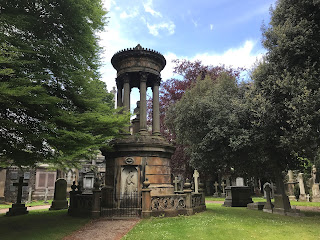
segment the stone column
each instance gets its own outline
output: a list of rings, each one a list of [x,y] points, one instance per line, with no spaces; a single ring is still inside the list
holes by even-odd
[[[161,77],[160,79],[160,76],[154,84],[153,87],[153,125],[152,127],[153,135],[157,135],[160,136],[160,118],[159,101],[159,89]]]
[[[151,189],[148,188],[150,184],[150,183],[147,178],[146,181],[143,182],[143,189],[141,190],[142,192],[142,218],[150,218],[151,216],[152,211],[151,210]]]
[[[147,109],[146,92],[147,88],[146,84],[147,80],[147,74],[145,73],[141,73],[140,76],[140,128],[139,133],[144,135],[147,134]]]
[[[130,83],[129,76],[130,75],[126,74],[124,76],[124,88],[123,86],[124,90],[123,103],[124,109],[126,111],[130,111]]]
[[[101,204],[100,206],[101,202],[100,200],[101,196],[101,190],[97,189],[94,189],[93,192],[93,200],[91,213],[91,217],[94,218],[99,218],[100,216],[100,210]]]
[[[187,215],[191,215],[193,214],[192,201],[192,193],[190,180],[187,178],[185,183],[184,186],[184,194],[186,194],[186,207]]]
[[[122,86],[119,85],[121,84],[117,85],[117,108],[118,108],[122,107],[123,103],[122,105]]]

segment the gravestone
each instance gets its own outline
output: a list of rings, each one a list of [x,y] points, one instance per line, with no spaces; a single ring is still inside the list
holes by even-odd
[[[300,190],[299,201],[306,201],[306,196],[304,183],[303,178],[303,173],[299,173],[298,176],[299,188]]]
[[[213,197],[219,197],[218,188],[219,185],[217,181],[216,180],[214,184],[215,190],[215,194],[214,192]]]
[[[17,187],[18,187],[17,198],[17,200],[15,204],[12,204],[12,208],[8,209],[10,210],[6,213],[6,216],[13,216],[26,214],[28,213],[27,209],[28,208],[24,206],[26,205],[21,203],[22,197],[22,190],[23,186],[28,186],[28,184],[23,182],[24,178],[22,177],[20,177],[18,183],[14,183],[13,185]]]
[[[52,202],[52,204],[49,210],[56,210],[67,209],[68,207],[68,202],[66,198],[67,190],[67,181],[64,179],[57,179],[55,183],[54,198]]]
[[[226,183],[225,185],[224,181],[222,181],[221,186],[222,190],[221,197],[225,198],[226,195],[225,192]]]
[[[311,173],[312,179],[311,177],[312,181],[312,202],[320,202],[320,194],[319,183],[317,174],[317,170],[314,164],[312,167]]]
[[[263,186],[264,194],[264,198],[267,199],[267,193],[265,189],[266,185],[269,185],[270,189],[270,198],[273,199],[274,197],[274,193],[275,187],[273,183],[270,183],[266,182]]]
[[[32,191],[33,191],[32,187],[29,187],[28,196],[28,201],[26,202],[31,203],[32,201]]]
[[[44,203],[48,203],[47,199],[48,201],[48,186],[45,191],[44,202]]]
[[[251,189],[247,186],[230,186],[225,188],[226,194],[226,198],[224,202],[223,206],[228,207],[248,207],[246,206],[250,203],[253,203],[252,199],[250,195],[251,193]]]
[[[296,183],[296,181],[294,181],[293,172],[292,170],[288,170],[288,180],[287,184],[288,194],[289,200],[295,200],[294,189],[294,187]]]
[[[271,201],[271,195],[272,191],[271,184],[267,182],[263,185],[263,189],[265,193],[266,202],[263,208],[263,211],[266,212],[271,213],[273,212],[273,208],[274,206]]]
[[[236,186],[244,186],[244,179],[241,177],[237,177],[236,180]]]
[[[199,174],[197,170],[194,170],[193,179],[194,177],[194,191],[195,193],[199,193],[198,189],[199,191]]]

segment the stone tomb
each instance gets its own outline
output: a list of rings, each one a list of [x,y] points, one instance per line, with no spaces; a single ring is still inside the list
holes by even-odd
[[[226,198],[224,203],[223,206],[230,207],[248,207],[246,206],[250,203],[253,203],[251,196],[250,197],[251,192],[250,188],[246,186],[230,186],[225,188],[226,192]]]
[[[67,209],[68,207],[68,202],[66,198],[67,190],[67,181],[64,179],[57,179],[55,183],[54,198],[54,199],[52,202],[52,204],[49,210],[56,210]]]

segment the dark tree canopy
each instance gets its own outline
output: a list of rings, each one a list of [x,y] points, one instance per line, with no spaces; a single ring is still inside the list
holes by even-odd
[[[12,0],[8,1],[4,0],[0,6],[0,156],[2,164],[31,165],[37,162],[49,162],[69,165],[75,163],[74,160],[87,155],[98,149],[101,145],[106,145],[111,138],[115,136],[128,120],[128,116],[117,114],[114,109],[113,96],[107,92],[105,84],[99,80],[99,52],[101,51],[96,34],[97,30],[102,30],[105,24],[105,12],[102,8],[101,0],[86,1],[82,0],[74,1],[70,0],[58,1],[28,0],[24,1]]]

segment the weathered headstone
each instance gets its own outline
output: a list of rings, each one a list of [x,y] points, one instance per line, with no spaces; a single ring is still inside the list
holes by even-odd
[[[215,190],[215,194],[214,192],[213,197],[219,197],[218,188],[219,185],[217,181],[216,180],[214,184]]]
[[[194,170],[193,178],[194,178],[195,193],[199,193],[199,190],[198,192],[199,188],[199,174],[197,170]]]
[[[311,173],[312,179],[312,202],[320,202],[320,194],[319,183],[317,174],[317,170],[314,164],[312,167]]]
[[[271,201],[271,195],[272,189],[270,185],[270,183],[266,183],[263,185],[263,189],[265,193],[266,199],[266,204],[264,206],[263,211],[266,212],[271,213],[273,212],[273,208],[274,206]]]
[[[18,187],[17,198],[17,200],[15,204],[12,204],[12,208],[10,208],[8,212],[7,211],[6,216],[13,216],[26,214],[28,213],[27,209],[24,204],[21,203],[22,197],[22,187],[24,186],[28,186],[28,183],[25,183],[23,182],[24,178],[22,177],[20,177],[18,183],[14,183],[13,185],[17,187]]]
[[[44,203],[48,203],[48,186],[45,191],[44,202]]]
[[[236,180],[236,186],[244,186],[244,179],[241,177],[237,177]]]
[[[264,198],[267,199],[267,193],[265,189],[265,188],[268,184],[270,188],[270,198],[273,199],[274,197],[274,189],[275,187],[273,183],[270,183],[266,182],[263,186],[264,194]]]
[[[226,183],[225,185],[224,181],[222,181],[221,186],[222,190],[221,197],[225,198],[224,197],[226,196],[225,191]]]
[[[67,183],[65,179],[57,179],[55,183],[54,198],[54,199],[52,202],[52,204],[49,210],[54,210],[67,209],[68,207],[68,202],[66,198],[67,190]]]
[[[303,173],[299,173],[298,176],[299,187],[300,189],[299,201],[306,201],[306,196],[304,183],[303,178]]]
[[[26,202],[31,203],[32,201],[32,190],[33,192],[32,187],[29,187],[28,196],[28,201]]]
[[[294,188],[296,181],[294,181],[293,172],[292,170],[288,170],[288,180],[287,184],[288,194],[289,200],[295,200],[294,189]]]

